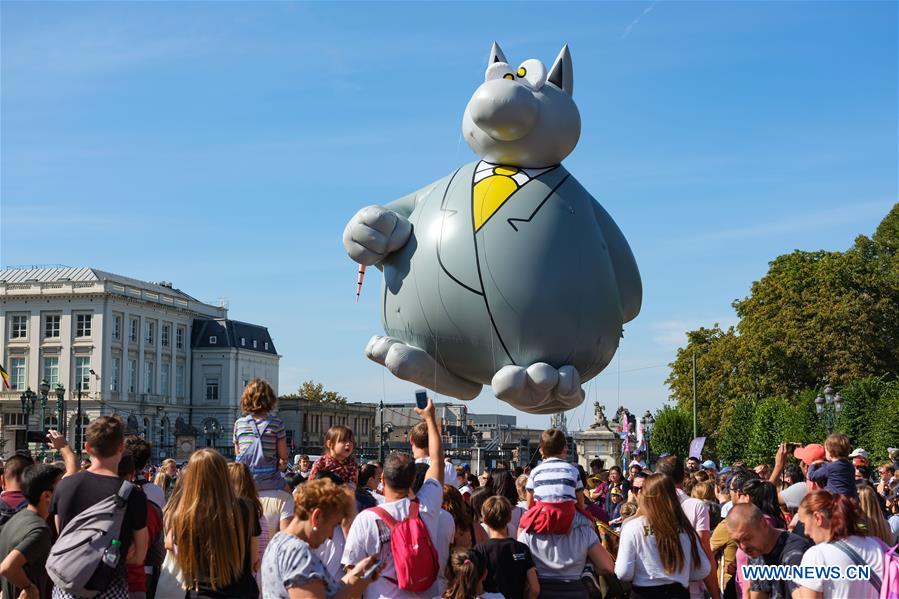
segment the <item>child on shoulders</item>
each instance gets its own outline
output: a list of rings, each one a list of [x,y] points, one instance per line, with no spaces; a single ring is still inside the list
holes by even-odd
[[[823,460],[817,460],[808,469],[808,479],[834,494],[841,494],[851,498],[857,497],[857,490],[855,482],[855,469],[849,458],[849,453],[851,448],[848,436],[841,433],[834,433],[827,437],[824,446],[827,463]]]
[[[326,453],[315,462],[309,476],[309,480],[313,480],[321,476],[325,472],[329,472],[339,478],[344,483],[352,488],[356,487],[358,480],[358,467],[353,454],[355,444],[353,431],[345,426],[339,425],[330,427],[325,436],[325,445]]]
[[[547,429],[541,434],[540,450],[544,460],[531,471],[526,486],[529,510],[521,517],[520,528],[532,532],[554,534],[565,534],[569,532],[576,511],[584,512],[584,487],[578,468],[564,459],[568,451],[567,441],[563,431],[556,429]]]
[[[285,489],[286,484],[280,470],[287,465],[288,453],[285,428],[282,420],[270,414],[277,404],[277,398],[271,386],[262,378],[255,378],[248,383],[241,397],[240,408],[246,415],[236,420],[234,426],[233,440],[237,462],[246,464],[249,468],[258,491]]]

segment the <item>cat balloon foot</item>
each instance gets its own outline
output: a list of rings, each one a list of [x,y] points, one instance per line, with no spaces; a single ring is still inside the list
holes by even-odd
[[[441,394],[464,400],[474,399],[481,391],[482,385],[460,378],[447,370],[422,349],[406,344],[395,338],[383,336],[373,336],[366,346],[365,353],[368,358],[384,366],[397,377],[417,384]]]
[[[570,364],[557,369],[546,363],[535,363],[526,368],[512,365],[501,368],[492,378],[492,387],[496,397],[519,409],[536,414],[548,414],[567,410],[575,407],[583,402],[584,396],[578,371]]]

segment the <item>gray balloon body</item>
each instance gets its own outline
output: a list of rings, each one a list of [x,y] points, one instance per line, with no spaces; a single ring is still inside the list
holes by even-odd
[[[556,368],[569,364],[575,366],[584,382],[599,373],[611,360],[617,348],[623,324],[638,314],[642,296],[639,273],[628,243],[610,216],[563,166],[554,167],[516,190],[476,233],[473,223],[472,206],[473,174],[478,163],[470,163],[425,189],[386,207],[408,217],[414,229],[407,243],[380,263],[384,271],[382,321],[387,334],[426,351],[455,376],[489,385],[494,374],[505,365],[526,366],[543,361]]]

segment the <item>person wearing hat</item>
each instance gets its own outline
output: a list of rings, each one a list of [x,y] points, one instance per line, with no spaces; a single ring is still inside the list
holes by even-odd
[[[809,468],[814,462],[819,462],[825,458],[825,449],[823,445],[817,444],[810,444],[805,446],[800,446],[793,451],[793,457],[800,461],[800,468],[804,476]],[[796,511],[813,484],[803,480],[793,483],[781,490],[780,496],[789,510]],[[788,444],[780,444],[775,459],[775,466],[769,479],[776,484],[787,464]]]
[[[609,524],[616,523],[620,525],[621,515],[621,507],[624,502],[625,497],[623,491],[618,487],[613,487],[610,492],[611,500],[611,509],[608,513]]]
[[[711,473],[713,476],[717,476],[717,466],[713,460],[707,460],[702,463],[702,468],[706,470],[711,470],[715,471]]]

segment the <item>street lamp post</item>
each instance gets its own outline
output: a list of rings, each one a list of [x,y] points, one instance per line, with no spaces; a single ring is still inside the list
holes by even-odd
[[[831,434],[835,426],[837,415],[842,411],[842,396],[840,392],[835,392],[832,386],[828,384],[823,390],[823,397],[820,393],[815,399],[816,412],[823,421],[827,434]]]
[[[385,457],[384,442],[383,434],[384,426],[384,404],[383,399],[379,403],[379,420],[380,420],[378,429],[379,433],[379,461],[383,467]]]
[[[46,379],[42,379],[39,386],[40,414],[39,431],[45,431],[46,421],[46,416],[48,404],[48,395],[51,388],[49,383]],[[44,447],[42,444],[39,454],[42,459],[45,454]]]
[[[78,457],[80,462],[82,457],[83,439],[82,414],[82,381],[77,379],[76,384],[75,399],[76,397],[76,416],[75,439],[78,449]]]
[[[57,384],[55,391],[57,402],[57,408],[58,430],[63,437],[66,437],[67,425],[65,418],[65,389],[61,384]]]
[[[642,418],[643,430],[643,434],[646,445],[646,463],[647,467],[651,467],[651,450],[650,445],[652,430],[654,423],[654,418],[648,409]]]
[[[28,431],[30,418],[35,409],[35,404],[37,396],[29,387],[21,394],[20,399],[22,406],[22,410],[25,417],[25,442],[26,450],[28,447]]]
[[[204,434],[207,439],[207,443],[211,443],[211,447],[215,448],[216,446],[217,437],[219,433],[219,426],[217,421],[212,421],[211,423],[209,422],[204,423],[203,428]]]

